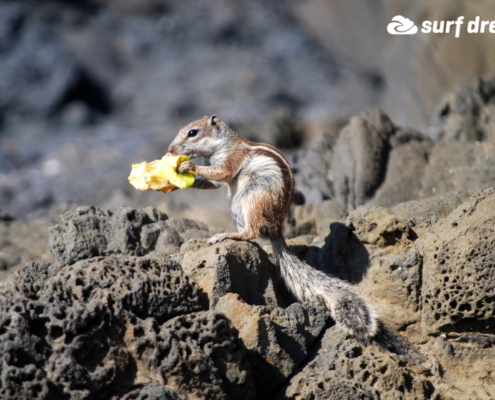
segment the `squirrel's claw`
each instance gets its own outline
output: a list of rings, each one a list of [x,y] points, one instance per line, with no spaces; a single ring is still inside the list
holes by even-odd
[[[187,161],[182,163],[178,166],[177,171],[182,174],[183,174],[190,171],[195,171],[195,164],[190,161]]]

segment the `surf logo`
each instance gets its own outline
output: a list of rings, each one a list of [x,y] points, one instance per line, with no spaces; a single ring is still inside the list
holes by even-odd
[[[387,29],[388,33],[394,35],[412,35],[417,33],[418,29],[414,22],[409,19],[404,17],[400,15],[396,15],[398,16],[393,17],[390,23],[388,24]]]
[[[481,20],[481,16],[476,16],[474,20],[467,21],[465,26],[465,16],[459,16],[454,20],[436,20],[432,21],[428,20],[424,20],[420,26],[421,33],[425,33],[442,34],[454,32],[455,39],[460,36],[463,25],[468,29],[464,29],[469,34],[477,34],[490,33],[495,34],[495,21],[487,20]],[[387,26],[387,33],[394,35],[415,35],[419,30],[413,21],[400,15],[396,15]]]

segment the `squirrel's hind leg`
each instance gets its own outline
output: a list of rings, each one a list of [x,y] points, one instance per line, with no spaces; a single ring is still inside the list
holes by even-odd
[[[216,234],[206,241],[210,245],[215,244],[228,239],[239,240],[251,240],[256,238],[258,236],[254,233],[252,232],[241,232],[237,233],[224,233]]]

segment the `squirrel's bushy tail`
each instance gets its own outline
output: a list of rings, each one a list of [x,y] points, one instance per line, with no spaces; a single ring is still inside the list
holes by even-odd
[[[273,249],[281,275],[287,286],[300,301],[309,301],[319,299],[323,300],[337,324],[341,326],[344,330],[359,338],[368,338],[374,336],[377,330],[377,322],[373,310],[367,305],[365,301],[350,285],[339,279],[313,268],[295,256],[290,250],[283,239],[271,239]]]

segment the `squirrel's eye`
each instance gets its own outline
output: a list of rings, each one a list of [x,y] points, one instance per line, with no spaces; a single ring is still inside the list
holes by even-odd
[[[197,135],[198,134],[198,130],[196,129],[192,129],[194,130],[190,130],[187,135],[189,137],[193,137]]]

